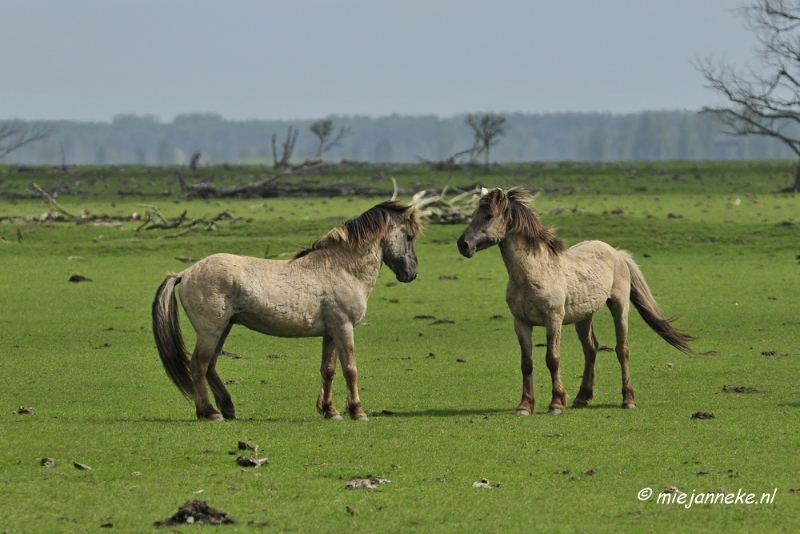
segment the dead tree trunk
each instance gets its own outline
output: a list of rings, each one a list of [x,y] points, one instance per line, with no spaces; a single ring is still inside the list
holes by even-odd
[[[190,170],[196,170],[198,165],[199,160],[201,156],[201,152],[197,151],[195,151],[192,156],[190,162],[189,166]]]
[[[296,144],[299,133],[299,129],[295,129],[289,125],[286,138],[282,146],[282,154],[280,158],[278,158],[277,147],[277,139],[275,134],[272,135],[272,141],[273,163],[275,169],[288,166]]]
[[[798,161],[798,166],[795,173],[795,180],[793,185],[785,189],[784,192],[791,192],[796,193],[800,192],[800,161]]]

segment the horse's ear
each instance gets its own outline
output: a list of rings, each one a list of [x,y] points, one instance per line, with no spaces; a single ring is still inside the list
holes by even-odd
[[[482,197],[486,196],[489,192],[485,187],[481,187],[481,197]]]
[[[498,187],[494,189],[497,193],[499,198],[505,198],[506,196],[506,192],[501,188]]]

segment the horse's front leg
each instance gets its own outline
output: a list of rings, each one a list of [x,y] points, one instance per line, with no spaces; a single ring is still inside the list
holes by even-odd
[[[561,381],[559,370],[560,358],[560,343],[563,315],[562,313],[557,315],[551,315],[546,322],[546,341],[547,345],[546,364],[551,374],[552,386],[552,399],[549,407],[548,414],[553,415],[557,415],[562,414],[566,406],[566,392]]]
[[[320,392],[317,401],[317,411],[327,419],[340,420],[343,418],[334,407],[332,400],[332,381],[335,374],[336,364],[336,354],[334,341],[332,337],[325,335],[322,341],[322,359],[320,372],[321,376],[321,383]]]
[[[347,391],[346,410],[352,419],[366,421],[367,416],[361,405],[358,390],[358,374],[354,350],[353,329],[353,325],[349,323],[345,323],[336,331],[331,333],[334,341],[335,351],[338,355],[345,380]]]
[[[515,318],[514,326],[520,347],[521,353],[522,393],[522,399],[516,410],[516,415],[527,416],[533,413],[535,406],[535,402],[533,386],[532,334],[532,325],[529,324],[519,319]]]

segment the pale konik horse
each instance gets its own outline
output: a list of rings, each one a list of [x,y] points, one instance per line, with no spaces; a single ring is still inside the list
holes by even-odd
[[[585,407],[593,397],[594,369],[598,346],[592,325],[592,316],[605,304],[609,307],[615,324],[616,344],[615,350],[622,371],[622,408],[634,408],[636,404],[629,374],[628,321],[629,306],[631,302],[647,324],[666,341],[683,352],[693,352],[688,343],[695,338],[676,329],[660,310],[640,270],[628,252],[616,249],[602,241],[585,241],[570,248],[548,228],[542,225],[530,206],[531,196],[525,191],[516,187],[507,191],[497,188],[490,191],[483,189],[479,205],[457,244],[461,254],[469,259],[478,251],[498,244],[508,275],[506,301],[514,318],[514,325],[521,351],[521,367],[523,380],[522,399],[516,410],[517,415],[529,415],[534,412],[535,403],[533,387],[532,326],[544,326],[546,330],[546,363],[552,378],[552,397],[548,413],[554,415],[562,413],[566,406],[566,394],[559,375],[561,329],[563,324],[574,324],[584,352],[585,364],[580,390],[573,403],[573,407]]]
[[[283,337],[322,337],[321,385],[316,408],[326,419],[342,419],[332,402],[332,382],[338,356],[346,382],[346,411],[354,420],[367,420],[359,396],[353,330],[366,313],[368,298],[376,282],[382,263],[388,265],[400,282],[411,282],[417,277],[417,258],[413,242],[421,232],[417,208],[390,200],[377,205],[356,218],[329,232],[310,247],[297,253],[292,260],[275,260],[223,254],[209,256],[177,274],[169,274],[157,290],[152,308],[153,329],[158,351],[167,374],[184,395],[193,398],[198,419],[218,420],[235,418],[235,409],[230,395],[216,371],[217,359],[232,325],[237,324],[268,335]],[[196,347],[189,361],[180,330],[175,292],[178,283],[181,303],[197,335]],[[212,406],[207,392],[206,380],[214,396],[219,411]]]

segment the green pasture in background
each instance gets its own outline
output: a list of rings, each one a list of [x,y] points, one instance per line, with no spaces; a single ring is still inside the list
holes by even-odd
[[[676,325],[696,336],[696,355],[685,355],[668,346],[632,311],[630,318],[631,373],[638,409],[620,410],[620,370],[613,351],[598,354],[595,397],[588,408],[547,417],[551,383],[542,345],[534,348],[536,412],[528,418],[513,415],[521,393],[518,346],[504,298],[506,273],[496,247],[464,260],[454,244],[465,226],[427,226],[417,245],[420,277],[410,284],[397,283],[389,269],[383,269],[355,338],[361,399],[371,421],[326,421],[316,413],[321,345],[319,338],[279,339],[234,327],[217,366],[237,405],[237,421],[201,422],[164,373],[152,337],[149,306],[163,276],[188,266],[177,258],[198,258],[221,252],[282,259],[385,198],[274,198],[239,200],[181,200],[175,169],[127,167],[0,168],[0,330],[0,533],[113,531],[146,533],[190,499],[201,499],[236,519],[236,524],[213,527],[221,532],[653,532],[657,531],[796,532],[800,527],[800,305],[800,196],[774,193],[787,185],[795,162],[531,164],[496,167],[489,176],[471,169],[437,173],[423,166],[336,167],[317,175],[290,178],[316,185],[354,183],[392,190],[392,176],[401,188],[522,185],[541,192],[535,202],[541,214],[563,205],[561,214],[541,217],[570,244],[595,238],[632,252],[666,315],[679,315]],[[141,222],[99,223],[11,222],[9,216],[40,215],[50,208],[39,200],[20,198],[33,181],[43,187],[63,184],[58,201],[67,211],[127,215],[154,204],[168,217],[208,218],[228,210],[236,221],[220,220],[215,231],[199,229],[167,240],[176,230],[135,231]],[[570,400],[576,396],[583,368],[583,355],[572,326],[564,326],[561,373]],[[180,171],[188,182],[210,181],[221,188],[271,173],[254,166]],[[740,497],[729,504],[665,504],[656,501],[667,487],[692,495],[718,491]],[[256,469],[237,466],[237,441],[255,443],[271,463]],[[600,345],[614,346],[611,315],[602,309],[594,324]],[[352,477],[371,474],[392,481],[374,490],[344,488]],[[343,407],[345,381],[337,371],[333,399]],[[194,335],[181,309],[183,332],[191,351]],[[535,328],[534,343],[544,343],[544,329]],[[58,460],[53,469],[40,466],[46,456]],[[715,419],[691,419],[699,411],[715,414]],[[20,406],[35,408],[35,414],[15,414]],[[188,533],[199,527],[188,525],[169,529]],[[76,273],[92,281],[67,282]],[[472,487],[486,477],[490,488]],[[77,470],[73,461],[93,469]]]

